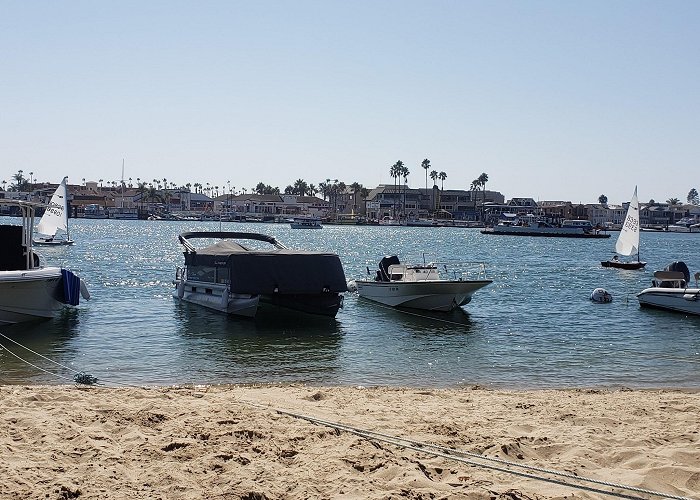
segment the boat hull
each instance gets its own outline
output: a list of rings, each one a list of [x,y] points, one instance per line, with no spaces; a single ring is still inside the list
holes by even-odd
[[[59,300],[61,296],[61,268],[51,267],[33,270],[11,271],[0,271],[0,325],[5,325],[41,319],[51,318],[64,307],[64,303]]]
[[[667,288],[651,287],[640,292],[637,296],[640,306],[667,310],[695,315],[700,315],[700,288]]]
[[[361,297],[392,307],[403,307],[433,311],[449,312],[470,302],[473,294],[478,290],[491,283],[491,280],[447,281],[387,282],[357,280],[356,284],[358,293]]]
[[[601,261],[601,264],[603,267],[616,268],[628,270],[636,270],[644,268],[646,266],[646,262],[633,262],[611,261]]]
[[[173,294],[174,297],[184,301],[196,304],[230,315],[254,318],[262,305],[279,307],[304,313],[323,316],[335,317],[342,304],[342,296],[336,293],[306,294],[252,294],[230,293],[228,287],[224,285],[210,283],[175,280],[176,289]]]
[[[68,239],[69,240],[61,239],[54,239],[50,240],[46,239],[33,239],[33,245],[48,246],[54,246],[73,245],[75,241]]]

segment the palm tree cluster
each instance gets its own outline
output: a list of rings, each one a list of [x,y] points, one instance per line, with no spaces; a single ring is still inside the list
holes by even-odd
[[[484,220],[484,214],[485,192],[485,187],[488,181],[488,174],[482,172],[477,179],[473,180],[469,189],[477,191],[480,189],[482,190],[482,206],[481,219]]]

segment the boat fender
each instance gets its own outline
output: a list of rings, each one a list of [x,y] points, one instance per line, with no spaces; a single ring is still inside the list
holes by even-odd
[[[180,280],[177,285],[177,295],[180,300],[184,297],[185,288],[185,284],[183,280]]]
[[[221,298],[221,304],[222,308],[228,308],[229,300],[229,291],[227,287],[222,293]]]
[[[80,283],[80,295],[86,300],[90,300],[90,293],[85,282],[81,278]]]
[[[590,300],[595,303],[610,303],[613,299],[612,295],[603,288],[595,288],[591,294]]]

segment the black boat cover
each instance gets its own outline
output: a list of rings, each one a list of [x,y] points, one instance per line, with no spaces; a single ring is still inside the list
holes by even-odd
[[[185,252],[185,263],[190,266],[228,267],[230,279],[230,292],[235,293],[268,294],[276,293],[285,294],[315,294],[325,292],[333,292],[338,293],[347,291],[346,280],[341,262],[338,255],[331,253],[311,252],[287,249],[261,250],[251,250],[231,240],[222,240],[206,248],[197,249],[196,253]]]

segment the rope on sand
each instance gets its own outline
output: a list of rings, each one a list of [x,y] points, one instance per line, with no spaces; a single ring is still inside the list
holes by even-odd
[[[568,473],[510,461],[494,457],[489,457],[479,454],[411,440],[364,429],[307,415],[296,413],[249,401],[239,400],[243,403],[259,408],[273,411],[279,414],[288,416],[353,434],[368,440],[387,443],[398,447],[479,467],[485,468],[536,480],[543,481],[605,495],[635,500],[643,500],[644,497],[636,496],[631,493],[678,500],[693,500],[687,497],[668,494],[618,483],[604,481]],[[576,484],[571,481],[615,488],[624,492],[618,492],[605,490],[584,484]],[[511,468],[520,468],[530,472],[517,471]],[[534,473],[546,474],[557,477],[548,477]]]

